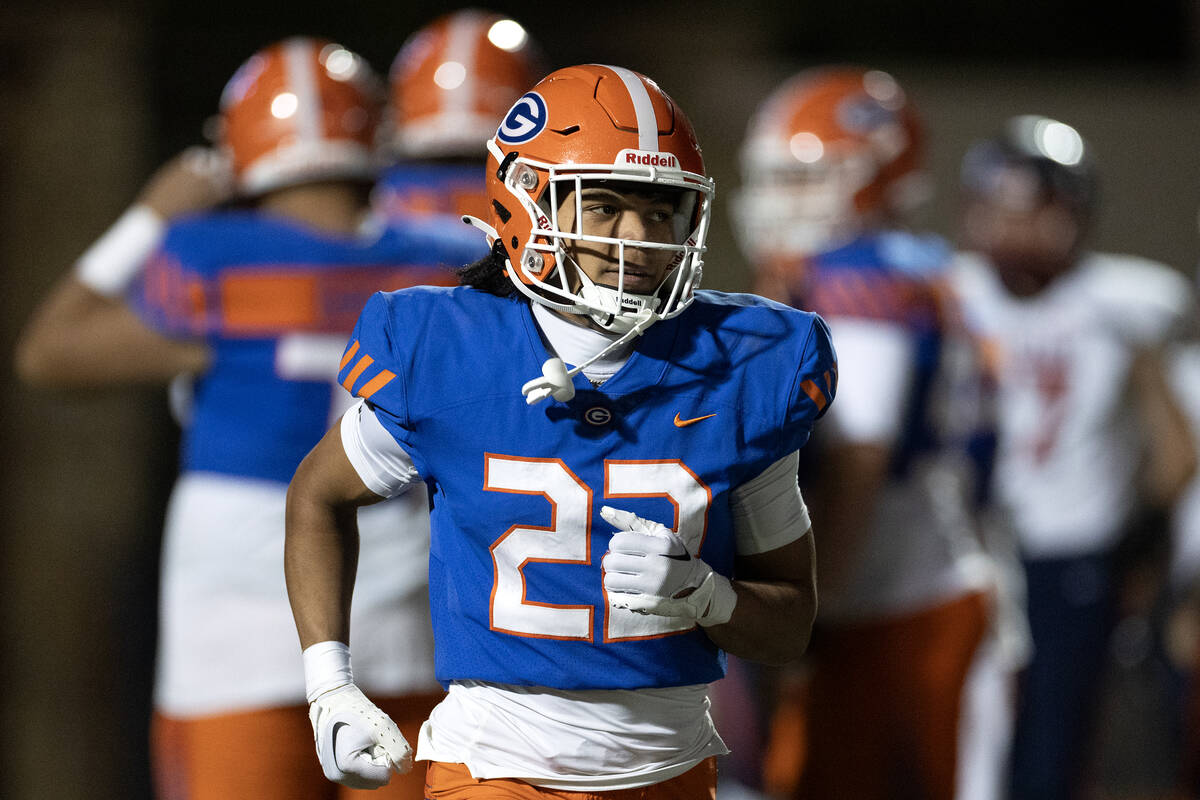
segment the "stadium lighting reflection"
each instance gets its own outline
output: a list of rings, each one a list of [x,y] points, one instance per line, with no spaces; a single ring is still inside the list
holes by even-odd
[[[789,149],[793,156],[799,161],[806,164],[812,164],[821,159],[824,154],[824,146],[819,137],[809,132],[798,132],[789,139]]]
[[[528,37],[524,27],[514,20],[504,19],[496,22],[490,27],[487,36],[490,42],[500,49],[510,52],[520,49],[525,43]]]
[[[278,119],[285,119],[289,118],[295,114],[298,108],[298,98],[294,93],[288,92],[284,92],[275,96],[271,103],[271,114]]]
[[[434,81],[441,88],[445,90],[450,90],[458,88],[465,81],[466,75],[466,69],[461,63],[454,61],[447,61],[438,66],[434,74]]]

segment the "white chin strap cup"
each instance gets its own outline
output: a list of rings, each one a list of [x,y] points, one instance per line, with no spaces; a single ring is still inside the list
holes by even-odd
[[[655,312],[647,310],[640,313],[634,326],[598,353],[569,371],[561,358],[552,358],[543,363],[542,376],[523,384],[522,391],[528,405],[535,405],[551,396],[558,402],[569,402],[575,395],[575,389],[571,378],[583,371],[586,367],[640,335],[652,324],[660,318]]]
[[[558,402],[567,402],[575,396],[575,390],[572,380],[572,375],[568,373],[565,363],[559,358],[551,358],[544,362],[542,369],[542,377],[531,380],[522,386],[522,391],[528,405],[534,405],[551,396]]]

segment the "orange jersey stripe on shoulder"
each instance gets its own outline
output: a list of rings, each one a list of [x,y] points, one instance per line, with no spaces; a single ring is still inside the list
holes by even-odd
[[[357,352],[360,345],[358,340],[354,340],[349,347],[343,356],[339,364],[339,372],[347,365]]]
[[[363,355],[341,383],[347,391],[353,392],[353,385],[367,368],[374,363],[374,359],[369,355]]]
[[[801,383],[801,389],[809,396],[816,405],[819,410],[823,410],[827,404],[827,398],[812,379],[807,379]]]
[[[384,369],[377,375],[361,387],[355,394],[360,397],[368,400],[377,392],[393,380],[397,376],[389,370]]]

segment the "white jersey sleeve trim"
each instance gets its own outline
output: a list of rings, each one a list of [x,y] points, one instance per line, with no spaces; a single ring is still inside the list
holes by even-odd
[[[809,514],[798,485],[799,451],[794,451],[770,466],[756,477],[732,490],[731,495],[731,513],[737,553],[743,555],[762,553],[784,546],[800,538],[807,533],[811,526]]]
[[[385,498],[396,496],[421,479],[411,457],[384,427],[364,401],[360,400],[342,416],[340,428],[343,447],[350,462],[366,486],[373,492]]]
[[[904,423],[905,409],[915,371],[915,342],[912,333],[897,324],[872,320],[831,317],[828,321],[836,344],[839,364],[837,401],[830,410],[827,424],[840,439],[856,443],[873,443],[890,444],[897,439]]]

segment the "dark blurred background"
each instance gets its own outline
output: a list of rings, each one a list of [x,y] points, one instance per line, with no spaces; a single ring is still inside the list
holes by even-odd
[[[148,798],[146,743],[153,658],[159,526],[174,467],[175,431],[158,388],[62,395],[17,387],[10,368],[13,342],[37,298],[122,211],[159,161],[199,141],[226,79],[249,54],[268,42],[299,32],[330,37],[358,51],[383,73],[408,33],[459,4],[242,0],[233,4],[146,0],[106,3],[8,0],[0,5],[0,358],[0,475],[0,795],[13,798]],[[652,76],[686,109],[700,137],[719,195],[704,283],[713,288],[745,289],[748,271],[734,244],[722,200],[738,182],[736,151],[749,113],[778,81],[808,64],[852,61],[890,70],[907,89],[930,128],[929,160],[939,191],[920,222],[948,236],[955,235],[956,163],[972,139],[990,134],[1010,115],[1035,111],[1074,124],[1094,147],[1104,184],[1096,246],[1153,257],[1191,274],[1200,255],[1200,1],[1153,0],[1109,6],[1085,0],[836,0],[697,0],[635,3],[496,2],[486,6],[521,20],[545,49],[552,67],[593,60],[627,66]],[[270,758],[270,742],[246,758]]]

